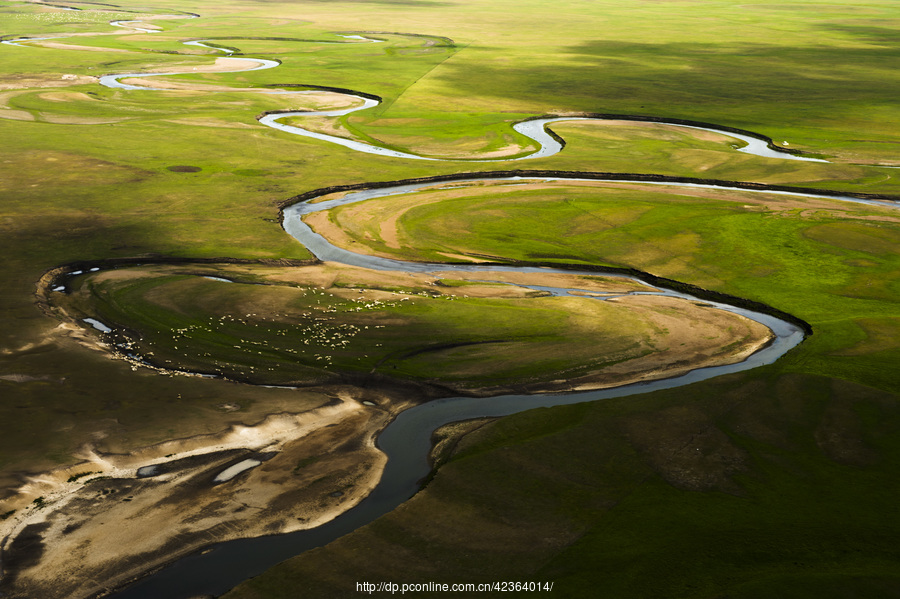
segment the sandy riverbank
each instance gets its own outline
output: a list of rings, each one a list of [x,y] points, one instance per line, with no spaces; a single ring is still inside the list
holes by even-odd
[[[219,541],[294,531],[327,522],[359,502],[377,484],[386,458],[374,447],[374,435],[408,404],[381,395],[350,388],[331,388],[332,402],[302,414],[273,414],[254,426],[236,425],[219,434],[175,440],[124,455],[99,455],[86,448],[83,463],[31,478],[16,497],[4,502],[3,510],[18,509],[16,516],[1,523],[0,534],[6,540],[2,591],[9,597],[75,598],[93,596],[120,585],[167,562]],[[212,479],[227,468],[251,457],[262,463],[221,484]],[[138,479],[137,469],[156,464],[157,475]]]

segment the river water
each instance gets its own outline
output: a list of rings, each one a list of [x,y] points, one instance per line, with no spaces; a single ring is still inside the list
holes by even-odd
[[[261,124],[291,134],[321,140],[364,153],[395,158],[432,161],[442,161],[447,159],[426,156],[376,145],[366,142],[308,130],[298,125],[289,125],[281,122],[285,118],[324,117],[341,116],[375,107],[380,101],[348,92],[343,95],[359,100],[361,104],[347,109],[316,111],[286,111],[267,114],[257,119]],[[586,120],[591,121],[615,120],[629,122],[625,116],[608,119],[596,117],[552,117],[527,120],[514,124],[513,129],[537,144],[538,150],[529,154],[513,158],[479,159],[467,159],[466,162],[508,162],[550,157],[560,152],[564,146],[548,129],[548,125],[559,122]],[[725,135],[739,140],[745,144],[738,151],[761,157],[814,162],[828,162],[825,160],[796,155],[769,146],[767,141],[757,137],[717,128],[689,125],[663,121],[658,122],[671,126],[712,132]],[[139,73],[103,75],[99,83],[110,88],[136,91],[157,89],[151,85],[139,86],[122,83],[121,79],[129,78],[179,75],[186,72],[147,73]],[[222,58],[219,60],[233,60],[236,68],[221,72],[233,73],[269,69],[280,65],[277,61],[255,58],[249,59],[260,63],[252,68],[240,66],[246,58],[236,59]],[[212,49],[230,55],[234,51],[206,44],[211,40],[188,41],[183,44]],[[301,91],[267,90],[252,90],[258,92],[274,94],[305,93]],[[340,37],[376,42],[381,41],[357,36],[340,35]],[[117,21],[110,24],[132,27],[132,21]],[[7,40],[3,43],[15,45],[19,42],[36,40]],[[632,122],[646,122],[641,119]]]
[[[280,562],[309,549],[321,546],[362,526],[389,512],[411,497],[419,489],[419,482],[430,472],[429,457],[432,431],[444,424],[481,417],[499,417],[527,410],[606,399],[672,388],[771,363],[802,341],[803,333],[797,326],[771,316],[667,290],[660,290],[661,294],[678,296],[699,301],[752,318],[769,327],[776,336],[771,344],[741,363],[698,369],[678,377],[588,392],[536,395],[508,395],[486,398],[456,397],[432,401],[404,411],[378,436],[377,445],[389,457],[382,478],[372,493],[356,506],[329,523],[314,529],[279,535],[231,541],[219,544],[206,551],[183,558],[112,596],[121,599],[186,599],[201,594],[218,595]],[[418,184],[355,192],[336,200],[297,204],[285,209],[284,228],[321,259],[377,269],[428,272],[455,270],[475,271],[558,272],[572,274],[595,275],[599,273],[532,267],[428,264],[404,262],[352,253],[333,246],[303,223],[301,215],[375,197],[406,193],[432,184]],[[557,294],[576,290],[552,289]]]

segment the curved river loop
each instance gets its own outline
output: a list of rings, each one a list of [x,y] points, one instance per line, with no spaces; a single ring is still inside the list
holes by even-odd
[[[216,545],[206,552],[185,557],[112,596],[120,599],[148,599],[162,596],[185,599],[200,594],[219,595],[246,579],[261,573],[273,565],[309,549],[321,546],[360,527],[389,512],[412,496],[431,469],[428,459],[433,431],[444,424],[476,418],[499,417],[531,409],[594,401],[672,388],[772,363],[804,339],[802,325],[760,311],[711,300],[708,295],[697,296],[664,288],[657,281],[633,277],[660,289],[659,294],[702,301],[719,309],[743,315],[769,327],[775,335],[773,342],[741,363],[697,369],[681,376],[592,391],[547,395],[507,395],[485,398],[457,397],[434,400],[401,412],[377,437],[377,446],[389,457],[379,485],[364,500],[332,521],[316,528],[282,535],[230,541]],[[412,272],[465,271],[497,272],[509,271],[611,276],[598,271],[539,267],[407,262],[354,253],[334,246],[302,221],[304,215],[378,197],[409,193],[434,184],[433,180],[357,189],[336,200],[309,202],[333,192],[334,188],[303,194],[303,200],[284,208],[283,227],[321,260],[375,269]],[[502,177],[512,181],[545,180],[607,180],[683,186],[689,188],[748,189],[737,185],[616,178],[585,178],[585,174],[572,173],[568,176],[533,175]],[[814,196],[838,200],[892,206],[892,202],[821,193]],[[473,174],[439,179],[462,183],[489,180]],[[755,191],[808,197],[808,192],[765,188]],[[579,290],[540,287],[559,296]]]
[[[422,479],[430,473],[431,432],[442,425],[475,418],[503,416],[532,409],[600,400],[672,388],[772,363],[804,339],[804,323],[792,322],[739,301],[744,307],[715,299],[710,293],[697,295],[665,288],[658,279],[646,280],[639,276],[633,278],[660,290],[654,293],[700,301],[763,323],[774,333],[774,341],[741,363],[697,369],[681,376],[592,391],[560,394],[445,398],[425,403],[404,411],[379,434],[376,445],[389,457],[379,484],[364,500],[332,521],[316,528],[280,535],[228,541],[180,559],[110,596],[121,598],[185,598],[201,595],[218,595],[279,562],[311,548],[321,546],[386,514],[415,494]],[[354,202],[412,192],[438,182],[455,181],[463,184],[487,180],[532,180],[612,181],[798,195],[897,207],[893,202],[811,190],[730,182],[709,182],[668,177],[541,172],[464,174],[391,184],[354,185],[305,193],[283,211],[283,228],[321,260],[374,269],[413,272],[456,271],[561,273],[612,276],[605,271],[529,266],[421,263],[401,261],[353,253],[333,245],[302,222],[303,215]],[[643,116],[588,115],[584,116],[544,116],[517,123],[512,128],[538,145],[538,151],[511,159],[517,161],[551,156],[563,150],[564,142],[547,128],[560,121],[613,119],[661,123],[727,135],[745,144],[737,150],[762,157],[827,162],[777,148],[769,138],[755,133],[701,123]],[[259,123],[283,132],[330,142],[355,151],[408,160],[443,160],[312,131],[281,121],[309,116],[340,116],[377,106],[381,100],[371,95],[343,90],[358,104],[351,108],[330,111],[278,112],[257,116]],[[99,78],[102,86],[131,91],[155,90],[152,85],[135,85],[121,80],[185,74],[174,72],[111,74]],[[255,65],[247,67],[248,58],[225,57],[218,61],[235,61],[233,72],[269,69],[281,64],[271,60],[251,59]],[[65,278],[100,269],[101,265],[81,270],[67,269],[49,285],[58,292],[66,289]],[[147,34],[157,30],[137,26],[138,21],[115,21],[112,25]],[[229,54],[233,51],[210,45],[211,40],[193,40],[185,43]],[[381,40],[359,35],[343,35],[353,41],[335,43],[373,43]],[[337,191],[348,191],[340,199],[309,203],[316,198]],[[48,38],[14,38],[2,43],[18,46]],[[577,289],[539,287],[557,296],[575,293]],[[103,332],[109,331],[105,324],[95,321],[86,323]],[[256,93],[295,93],[299,92],[247,89]]]

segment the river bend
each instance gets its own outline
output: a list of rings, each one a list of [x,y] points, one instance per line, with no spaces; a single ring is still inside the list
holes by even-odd
[[[587,392],[538,395],[508,395],[485,398],[460,397],[440,399],[422,404],[401,413],[377,437],[377,446],[389,457],[382,478],[369,496],[336,519],[317,528],[280,535],[230,541],[216,545],[206,552],[185,557],[113,595],[117,599],[152,599],[164,596],[173,599],[186,599],[201,594],[220,595],[246,579],[260,574],[273,565],[309,549],[324,545],[386,514],[408,499],[418,490],[420,481],[430,472],[429,456],[432,431],[452,422],[484,417],[499,417],[531,409],[594,401],[672,388],[771,363],[802,341],[805,335],[798,326],[770,315],[663,289],[658,293],[702,301],[718,308],[749,317],[769,327],[776,336],[771,344],[740,363],[699,369],[677,377]],[[488,266],[473,264],[435,264],[401,261],[353,253],[334,246],[302,222],[303,215],[344,204],[414,191],[434,183],[418,183],[352,192],[336,200],[297,203],[284,210],[284,228],[320,259],[376,269],[422,272],[457,270],[471,271],[560,272],[571,274],[598,275],[597,271],[584,271],[513,266]],[[551,289],[554,294],[566,294],[576,289]],[[835,194],[834,199],[857,200]],[[693,185],[706,188],[710,185]]]

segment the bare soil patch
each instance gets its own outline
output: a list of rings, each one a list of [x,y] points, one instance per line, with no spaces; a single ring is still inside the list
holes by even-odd
[[[252,124],[240,122],[228,121],[220,119],[205,117],[200,117],[196,118],[166,119],[166,122],[190,126],[195,126],[219,128],[241,128],[241,129],[256,128]]]
[[[0,90],[25,90],[35,88],[47,88],[64,87],[96,83],[99,78],[91,76],[64,74],[66,75],[59,75],[31,76],[24,75],[4,77],[3,81],[0,81]]]
[[[10,109],[7,107],[3,107],[0,110],[0,118],[11,120],[26,121],[34,121],[35,119],[34,115],[27,111]]]
[[[107,124],[121,122],[129,119],[126,118],[113,118],[91,117],[85,117],[73,115],[60,115],[41,112],[40,116],[43,121],[58,124],[77,124],[84,125]]]
[[[46,100],[57,102],[82,101],[87,101],[96,102],[97,100],[88,94],[81,92],[72,92],[68,91],[64,92],[60,91],[61,92],[47,92],[39,94],[39,97]]]
[[[724,133],[689,128],[675,124],[619,120],[591,120],[589,121],[577,121],[570,123],[572,125],[605,128],[628,129],[647,132],[646,137],[651,137],[657,139],[674,139],[681,136],[690,136],[702,141],[717,142],[725,142],[736,139]],[[633,131],[624,132],[629,139],[633,136]]]
[[[182,71],[186,73],[201,73],[232,72],[236,70],[251,69],[264,64],[260,61],[248,58],[228,58],[220,57],[210,64],[204,64],[198,65],[194,64],[168,65],[150,68],[146,72],[165,72]]]
[[[82,51],[106,52],[117,53],[133,53],[133,52],[125,49],[117,48],[110,48],[94,46],[68,44],[50,41],[39,41],[32,44],[38,46],[47,48],[58,49]]]

